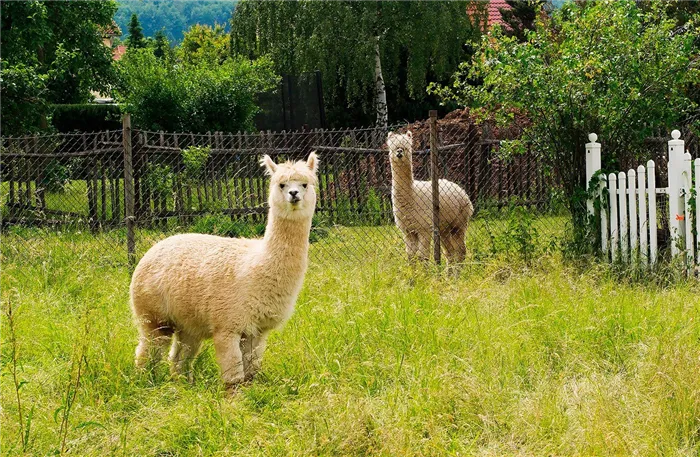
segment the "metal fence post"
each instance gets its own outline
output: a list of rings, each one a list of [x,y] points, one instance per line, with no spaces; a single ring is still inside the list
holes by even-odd
[[[135,264],[135,237],[134,228],[135,224],[134,187],[133,171],[132,150],[132,134],[130,113],[123,116],[123,138],[124,160],[124,190],[125,212],[125,217],[127,232],[127,249],[129,265],[132,266]]]
[[[432,217],[433,239],[433,253],[434,261],[438,266],[441,262],[440,236],[439,227],[439,161],[437,141],[437,110],[430,110],[429,114],[430,118],[430,148],[431,170],[432,198]]]

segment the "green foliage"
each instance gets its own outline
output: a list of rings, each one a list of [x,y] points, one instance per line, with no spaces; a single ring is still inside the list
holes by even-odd
[[[146,46],[146,42],[137,14],[133,13],[129,22],[128,31],[129,35],[127,39],[127,46],[130,48],[142,48]]]
[[[164,29],[160,29],[162,30],[157,31],[154,37],[154,48],[153,52],[155,56],[159,59],[167,59],[171,58],[172,51],[169,42],[165,33]]]
[[[12,65],[3,60],[0,64],[1,68],[0,81],[2,88],[2,110],[0,110],[0,129],[5,136],[20,135],[38,131],[40,127],[40,118],[45,114],[47,107],[46,97],[48,93],[47,83],[48,75],[38,73],[36,66],[29,66],[22,63]]]
[[[1,13],[3,104],[3,133],[16,135],[44,128],[43,119],[47,116],[46,105],[53,103],[85,103],[92,98],[91,91],[108,91],[113,78],[111,50],[102,43],[103,32],[111,26],[116,4],[112,1],[87,1],[75,2],[53,1],[3,2]]]
[[[699,32],[694,23],[687,23],[685,33],[676,33],[676,21],[668,17],[661,2],[650,5],[648,10],[642,10],[632,1],[602,1],[583,4],[567,3],[549,19],[545,17],[537,21],[535,30],[527,34],[528,41],[523,43],[496,30],[491,36],[485,37],[473,61],[463,63],[451,87],[431,87],[432,91],[449,100],[471,106],[484,117],[493,116],[502,124],[511,123],[514,112],[525,112],[532,121],[523,134],[562,179],[568,196],[572,197],[578,189],[585,189],[585,145],[588,132],[596,132],[604,143],[603,168],[610,168],[624,154],[634,154],[645,139],[659,130],[676,127],[698,111],[698,105],[688,97],[688,89],[700,81],[700,69],[693,62],[694,42]],[[571,200],[571,208],[575,226],[583,226],[584,207]],[[482,86],[471,85],[473,80],[483,80]]]
[[[211,154],[211,148],[208,146],[204,147],[194,146],[181,150],[181,154],[184,166],[184,176],[187,181],[193,183],[199,182],[203,176],[205,166]]]
[[[59,132],[86,131],[90,132],[106,130],[115,130],[121,128],[121,113],[120,109],[117,105],[107,104],[69,104],[65,105],[55,105],[51,106],[52,114],[51,120],[53,125]]]
[[[147,165],[143,178],[143,183],[147,192],[153,197],[161,198],[165,199],[171,195],[173,190],[174,176],[172,169],[169,165],[150,162]]]
[[[252,224],[238,220],[234,220],[229,216],[218,214],[206,215],[198,219],[195,223],[192,230],[196,233],[202,233],[237,238],[254,238],[262,236],[265,230],[265,223]]]
[[[433,103],[424,90],[429,81],[446,81],[466,55],[463,44],[478,37],[479,32],[466,13],[468,2],[409,2],[391,1],[369,2],[339,1],[322,2],[310,1],[252,1],[240,1],[233,15],[231,32],[232,52],[253,58],[269,54],[279,74],[295,74],[318,70],[322,72],[326,112],[330,123],[336,125],[366,124],[374,122],[375,50],[376,37],[380,36],[380,52],[390,114],[393,119],[422,118]]]
[[[507,254],[517,254],[527,263],[531,263],[535,258],[537,253],[538,241],[538,234],[534,224],[535,219],[531,210],[520,206],[515,206],[509,212],[509,217],[506,224],[505,230],[494,237],[494,249],[499,252],[504,252]]]
[[[253,118],[258,111],[256,96],[275,87],[278,79],[273,71],[271,62],[264,58],[252,61],[239,58],[227,60],[221,64],[202,62],[196,64],[176,63],[156,58],[151,50],[137,50],[128,53],[118,64],[119,82],[114,95],[134,117],[134,123],[141,128],[156,130],[197,132],[216,131],[232,132],[253,129]]]
[[[127,30],[131,15],[137,13],[145,36],[154,36],[159,30],[163,29],[169,42],[177,43],[181,41],[186,30],[196,24],[202,24],[211,25],[228,23],[236,1],[208,0],[186,1],[154,0],[119,0],[117,13],[113,17],[122,30]]]
[[[43,172],[41,186],[48,192],[56,192],[60,193],[64,191],[70,180],[70,168],[54,159],[52,159],[46,166]]]
[[[230,40],[223,26],[217,24],[213,27],[206,25],[196,24],[186,31],[182,42],[178,49],[178,57],[187,64],[221,64],[229,57],[230,51],[229,47]]]

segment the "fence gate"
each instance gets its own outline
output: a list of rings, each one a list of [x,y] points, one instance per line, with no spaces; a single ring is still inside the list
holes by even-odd
[[[607,260],[633,264],[653,265],[657,262],[659,253],[659,238],[669,239],[671,257],[685,256],[687,265],[693,265],[699,262],[700,246],[698,236],[700,221],[696,215],[700,213],[700,201],[696,197],[700,188],[700,158],[693,160],[689,152],[685,152],[685,143],[678,130],[674,130],[668,143],[668,187],[656,187],[656,164],[651,160],[635,169],[604,175],[601,169],[601,146],[595,133],[591,133],[586,148],[586,177],[589,188],[588,212],[591,217],[598,217],[601,240],[602,254]],[[657,195],[667,195],[668,206],[662,209],[658,204]],[[595,204],[596,199],[602,203],[598,208]],[[659,224],[665,218],[669,224]]]

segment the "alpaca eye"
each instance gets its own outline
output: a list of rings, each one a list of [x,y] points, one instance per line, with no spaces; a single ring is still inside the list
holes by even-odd
[[[307,184],[303,184],[303,188],[307,188]]]
[[[286,184],[280,184],[279,187],[280,185],[280,189],[284,189],[285,185]]]

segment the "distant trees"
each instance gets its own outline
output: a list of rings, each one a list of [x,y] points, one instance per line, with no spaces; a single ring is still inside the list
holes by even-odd
[[[195,24],[213,25],[217,23],[227,25],[236,1],[207,0],[187,1],[154,0],[124,1],[120,0],[118,4],[118,9],[114,17],[115,20],[122,30],[126,31],[132,15],[137,14],[145,36],[153,37],[162,28],[169,42],[177,44],[181,42],[186,31]]]
[[[140,23],[136,14],[132,14],[128,29],[129,35],[127,39],[127,46],[133,49],[146,47],[146,41]]]

